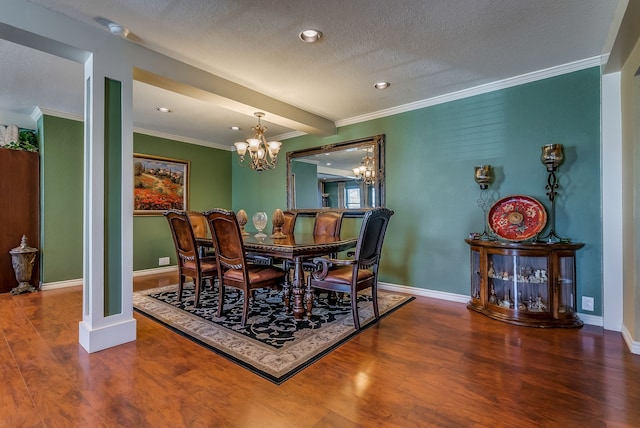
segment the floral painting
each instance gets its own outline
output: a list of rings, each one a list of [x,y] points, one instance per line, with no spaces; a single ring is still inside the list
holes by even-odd
[[[188,210],[188,190],[189,162],[146,155],[134,154],[133,164],[134,174],[134,215],[159,215],[168,209]]]

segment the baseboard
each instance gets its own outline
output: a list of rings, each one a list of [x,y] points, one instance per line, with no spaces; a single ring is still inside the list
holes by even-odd
[[[381,282],[377,283],[380,289],[392,291],[419,296],[427,297],[466,304],[469,300],[469,296],[459,294],[395,284]],[[133,277],[137,277],[150,275],[172,273],[177,271],[177,266],[168,266],[156,268],[133,271]],[[82,279],[75,279],[73,280],[45,283],[41,287],[42,291],[60,288],[82,285]],[[603,317],[579,313],[580,318],[586,325],[603,326]],[[639,349],[636,353],[640,353],[640,343],[636,342],[634,346]],[[633,345],[625,337],[631,350]]]
[[[378,285],[380,289],[399,292],[414,295],[433,298],[443,300],[457,302],[467,304],[470,298],[469,295],[463,295],[439,291],[394,284],[379,282]],[[577,314],[586,325],[603,326],[603,318],[599,316],[595,316],[582,313]]]
[[[578,313],[579,318],[586,324],[596,326],[603,327],[604,324],[602,316],[596,316],[583,313]]]
[[[78,278],[80,279],[75,279],[45,283],[41,284],[41,290],[44,291],[56,289],[83,285],[83,278]],[[145,276],[150,275],[172,273],[177,271],[177,266],[170,266],[134,271],[133,273],[133,277]]]
[[[409,286],[392,284],[391,283],[377,282],[380,289],[421,296],[462,303],[466,304],[469,300],[469,296],[433,290],[418,288]]]
[[[70,287],[77,286],[83,286],[83,279],[81,278],[79,279],[75,279],[69,280],[44,283],[41,286],[41,290],[44,291],[50,290]]]
[[[634,341],[633,338],[628,330],[624,324],[622,326],[621,332],[624,339],[631,353],[640,355],[640,342],[638,341]]]
[[[171,266],[167,266],[149,269],[139,270],[133,272],[133,277],[137,277],[150,275],[161,274],[172,273],[177,272],[177,265],[173,265]]]

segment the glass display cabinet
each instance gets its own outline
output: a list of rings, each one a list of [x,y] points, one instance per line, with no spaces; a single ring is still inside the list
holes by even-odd
[[[464,241],[470,245],[471,287],[471,298],[467,307],[495,319],[519,325],[539,327],[581,327],[583,323],[576,314],[576,279],[575,252],[585,245],[581,243],[553,243],[488,241],[468,239]]]

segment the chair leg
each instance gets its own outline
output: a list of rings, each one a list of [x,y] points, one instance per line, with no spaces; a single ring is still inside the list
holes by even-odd
[[[249,304],[249,300],[250,294],[254,291],[245,290],[243,294],[243,312],[241,321],[241,325],[244,326],[246,325],[246,321],[248,316]]]
[[[220,279],[219,282],[219,289],[218,296],[219,294],[218,303],[217,317],[221,317],[222,315],[223,308],[225,295],[225,288]]]
[[[375,320],[379,319],[378,297],[377,294],[377,284],[374,283],[371,290],[372,296],[372,300],[374,312]]]
[[[195,298],[194,307],[198,307],[199,304],[200,294],[204,279],[199,275],[197,275],[196,278],[193,278],[194,282],[195,294]]]
[[[358,301],[358,297],[357,292],[353,291],[352,291],[351,295],[352,317],[353,315],[354,324],[356,331],[360,331],[360,324],[358,312],[358,307],[357,305]]]
[[[178,293],[178,300],[181,301],[182,299],[183,290],[184,282],[185,279],[184,275],[180,274],[179,276]]]

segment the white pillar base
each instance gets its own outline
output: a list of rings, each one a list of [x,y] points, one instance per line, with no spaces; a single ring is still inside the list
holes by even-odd
[[[125,322],[109,325],[96,329],[91,329],[89,324],[82,321],[79,324],[79,342],[87,352],[91,353],[96,352],[136,340],[136,320],[132,319]]]

